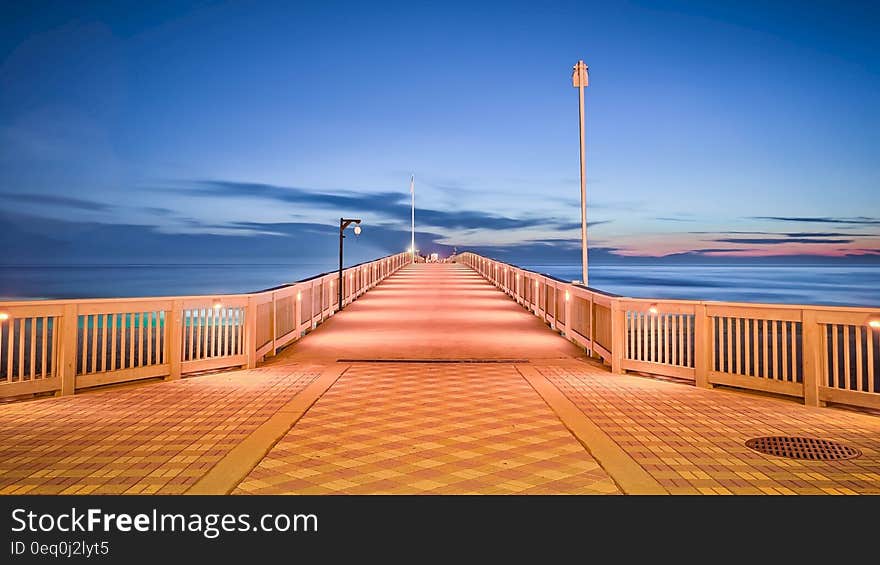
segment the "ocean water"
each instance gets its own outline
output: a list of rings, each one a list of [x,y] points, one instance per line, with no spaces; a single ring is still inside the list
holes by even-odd
[[[880,266],[766,266],[762,265],[742,266],[697,265],[677,266],[637,265],[598,265],[590,267],[590,287],[627,297],[800,304],[818,304],[880,307]],[[521,267],[569,281],[581,278],[580,265],[521,265]]]
[[[0,299],[84,298],[105,297],[139,297],[248,293],[311,277],[335,269],[332,264],[223,264],[201,265],[109,265],[0,267]]]
[[[593,265],[590,269],[590,286],[611,293],[632,297],[780,303],[868,306],[880,306],[880,266],[729,266],[707,265],[669,266],[645,265]],[[334,270],[333,264],[267,264],[60,266],[0,267],[0,299],[19,299],[160,296],[240,293],[257,291]],[[569,281],[580,278],[580,265],[526,265],[522,267]]]

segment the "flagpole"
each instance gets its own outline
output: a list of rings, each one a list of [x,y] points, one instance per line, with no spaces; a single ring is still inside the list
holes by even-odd
[[[412,262],[415,263],[415,256],[414,233],[414,174],[411,177],[411,200],[412,204],[411,221],[411,242]]]

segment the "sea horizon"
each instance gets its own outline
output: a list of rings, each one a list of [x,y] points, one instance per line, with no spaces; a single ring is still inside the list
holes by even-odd
[[[608,293],[635,298],[680,299],[713,301],[856,306],[880,306],[880,265],[783,265],[749,264],[721,265],[716,263],[677,265],[637,264],[599,264],[590,265],[589,287]],[[27,300],[146,297],[250,293],[309,278],[337,270],[332,263],[309,262],[305,263],[251,262],[247,263],[175,263],[0,265],[0,300]],[[519,267],[570,282],[581,278],[580,265],[571,263],[519,263]]]

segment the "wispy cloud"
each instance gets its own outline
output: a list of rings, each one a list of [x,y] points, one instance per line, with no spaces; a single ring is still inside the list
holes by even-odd
[[[654,219],[659,221],[674,222],[695,222],[696,220],[692,218],[674,217],[655,217]]]
[[[811,244],[846,244],[851,243],[855,240],[849,239],[825,239],[803,238],[786,238],[782,239],[774,238],[719,238],[711,241],[726,243],[731,243],[755,245],[773,245],[794,243]]]
[[[363,213],[373,213],[385,218],[408,223],[410,216],[409,194],[399,191],[389,191],[366,193],[342,190],[332,193],[311,190],[299,187],[286,187],[268,184],[215,180],[199,180],[186,183],[182,186],[160,187],[152,190],[202,198],[258,199],[320,208]],[[439,210],[418,208],[416,213],[419,224],[427,226],[450,229],[474,229],[505,230],[538,227],[562,230],[571,228],[573,224],[548,216],[535,216],[512,218],[474,210]]]
[[[777,221],[782,222],[819,223],[845,225],[880,225],[880,218],[860,216],[856,217],[795,217],[773,216],[753,216],[748,219]]]
[[[31,194],[4,192],[0,192],[0,197],[7,200],[29,204],[35,204],[43,206],[52,206],[91,211],[105,211],[114,208],[111,205],[94,201],[58,195],[42,194]]]

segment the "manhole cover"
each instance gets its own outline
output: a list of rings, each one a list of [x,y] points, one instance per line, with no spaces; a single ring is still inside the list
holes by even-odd
[[[748,439],[744,445],[759,452],[775,456],[804,460],[819,460],[823,461],[852,459],[861,456],[861,452],[857,449],[835,442],[827,440],[811,438],[782,436],[771,436]]]

